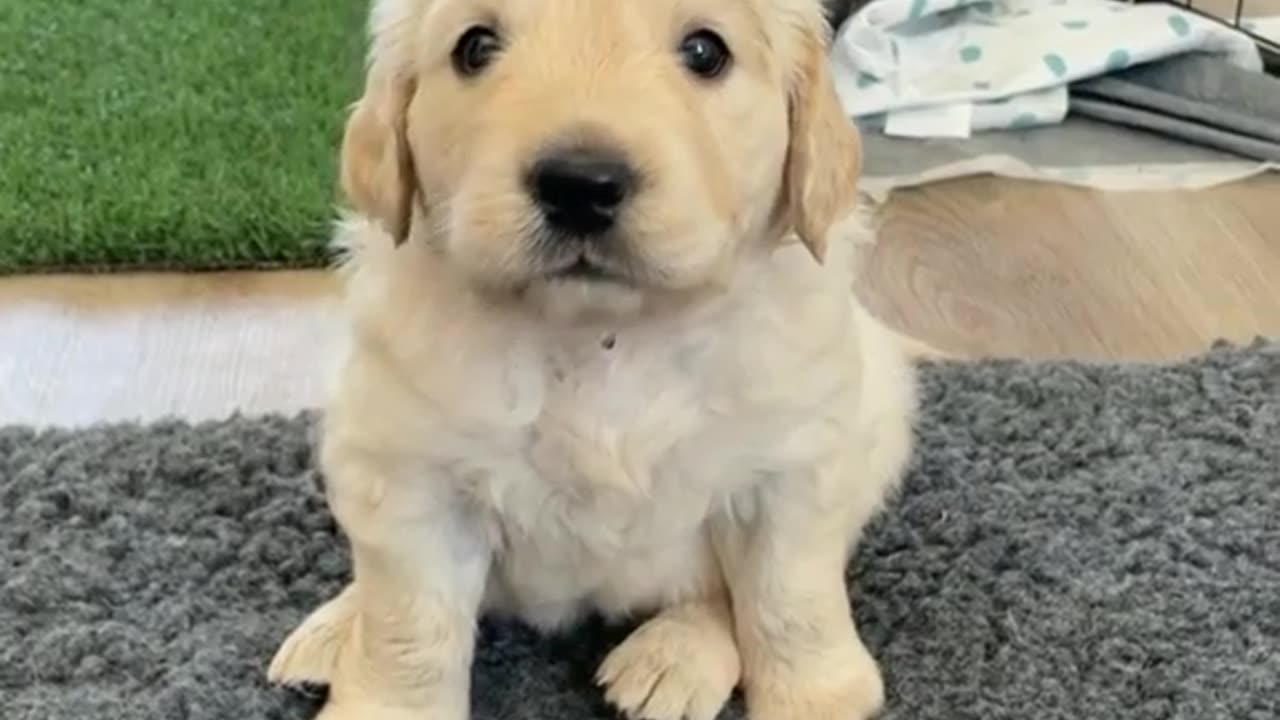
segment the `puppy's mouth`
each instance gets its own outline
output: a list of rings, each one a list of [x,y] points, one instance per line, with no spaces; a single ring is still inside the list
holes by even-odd
[[[631,284],[634,280],[629,272],[623,269],[624,263],[610,253],[604,252],[589,242],[570,243],[577,246],[570,248],[560,244],[556,251],[545,256],[542,274],[546,279],[554,281],[573,281],[597,283]]]
[[[559,268],[550,271],[545,275],[550,279],[576,280],[592,282],[622,282],[626,279],[620,274],[602,265],[592,261],[583,256],[571,263]]]

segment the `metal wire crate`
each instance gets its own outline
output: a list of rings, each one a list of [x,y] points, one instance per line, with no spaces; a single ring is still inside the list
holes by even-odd
[[[1251,30],[1245,21],[1249,7],[1255,4],[1256,0],[1219,0],[1213,3],[1206,0],[1129,0],[1135,4],[1140,3],[1160,2],[1181,7],[1196,14],[1232,27],[1250,37],[1259,47],[1268,73],[1280,76],[1280,37],[1267,37]]]
[[[1261,2],[1275,2],[1275,0],[1127,0],[1132,3],[1158,2],[1178,6],[1205,17],[1237,29],[1250,37],[1259,47],[1268,72],[1280,77],[1280,37],[1267,37],[1251,30],[1244,22],[1250,8],[1255,7]],[[833,24],[837,26],[846,18],[866,5],[871,0],[823,0]],[[1277,13],[1280,13],[1280,2],[1276,2]]]

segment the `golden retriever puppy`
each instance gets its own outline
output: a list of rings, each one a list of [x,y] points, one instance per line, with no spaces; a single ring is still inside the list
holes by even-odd
[[[597,676],[607,699],[632,718],[711,720],[741,682],[752,720],[852,720],[873,716],[884,702],[881,674],[854,627],[843,572],[857,536],[898,480],[910,448],[914,380],[896,338],[852,300],[856,245],[867,232],[857,203],[858,137],[839,107],[824,63],[828,29],[818,0],[374,0],[366,89],[348,118],[340,174],[354,211],[338,231],[352,344],[324,416],[321,456],[330,506],[352,547],[354,581],[285,640],[269,671],[273,681],[328,683],[325,720],[464,720],[469,714],[469,679],[477,617],[508,612],[544,629],[562,628],[588,612],[648,619],[602,663]]]

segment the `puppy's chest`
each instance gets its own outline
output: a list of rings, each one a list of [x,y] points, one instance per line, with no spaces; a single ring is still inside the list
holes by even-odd
[[[729,479],[740,445],[751,440],[720,432],[715,407],[720,390],[706,372],[709,350],[695,346],[666,348],[649,352],[629,352],[624,337],[603,339],[599,345],[547,353],[539,367],[542,398],[535,420],[495,438],[494,464],[484,475],[482,492],[506,543],[517,548],[521,543],[553,546],[542,550],[570,553],[578,545],[606,554],[677,536],[698,526],[717,497],[731,491]]]

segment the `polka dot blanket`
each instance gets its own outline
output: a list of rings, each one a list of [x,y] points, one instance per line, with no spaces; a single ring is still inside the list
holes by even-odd
[[[1069,83],[1139,64],[1190,52],[1209,53],[1248,70],[1261,71],[1262,63],[1257,47],[1246,34],[1185,9],[1164,3],[1133,3],[1117,0],[873,0],[841,25],[832,49],[831,62],[841,103],[851,117],[882,123],[885,134],[912,137],[967,137],[973,132],[1061,123],[1067,112]]]

